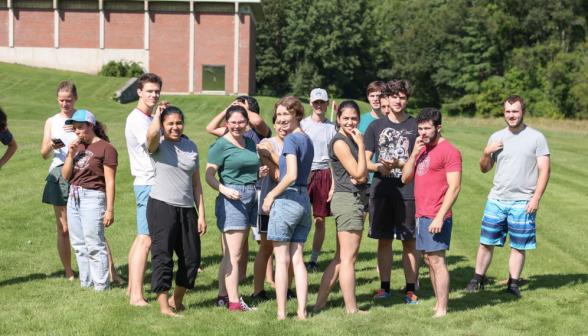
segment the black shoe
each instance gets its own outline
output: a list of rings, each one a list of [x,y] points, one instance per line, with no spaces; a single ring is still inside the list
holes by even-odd
[[[308,265],[307,266],[308,270],[310,270],[316,273],[318,269],[318,265],[317,262],[313,261],[309,261]]]
[[[287,300],[297,299],[296,293],[295,293],[290,289],[288,289],[287,294]]]
[[[483,290],[485,289],[483,281],[482,283],[477,282],[475,279],[472,279],[465,289],[466,292],[472,292],[476,291],[480,289]]]
[[[262,291],[257,294],[258,295],[252,294],[251,297],[253,300],[264,301],[269,301],[269,298],[268,298],[265,290],[262,290]]]
[[[507,290],[506,293],[510,294],[516,297],[521,298],[522,296],[520,293],[519,289],[517,285],[510,285]]]

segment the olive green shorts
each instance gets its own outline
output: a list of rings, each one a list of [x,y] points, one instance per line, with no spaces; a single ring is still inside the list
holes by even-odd
[[[47,182],[43,193],[42,202],[58,206],[66,206],[68,201],[69,189],[70,185],[68,181],[63,178],[61,171],[63,165],[59,165],[61,166],[54,167],[49,173],[45,181]]]
[[[335,219],[336,223],[337,232],[346,231],[360,231],[364,230],[364,221],[363,214],[365,191],[361,191],[357,192],[334,192],[331,202],[331,210]]]

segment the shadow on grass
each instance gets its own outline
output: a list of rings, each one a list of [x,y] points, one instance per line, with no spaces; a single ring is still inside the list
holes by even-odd
[[[27,275],[6,280],[0,282],[0,287],[20,284],[40,280],[45,280],[49,278],[61,278],[65,279],[65,271],[57,271],[47,275],[48,274],[36,273]],[[79,274],[74,271],[74,275],[77,280],[79,278]]]

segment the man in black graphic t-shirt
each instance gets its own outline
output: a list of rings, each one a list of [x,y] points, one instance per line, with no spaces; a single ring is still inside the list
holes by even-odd
[[[394,80],[386,84],[386,88],[380,97],[381,101],[385,100],[390,105],[392,112],[388,116],[374,121],[368,126],[364,139],[369,172],[374,172],[370,193],[369,217],[370,221],[368,238],[378,239],[378,250],[377,255],[381,286],[374,298],[383,298],[390,297],[390,281],[393,255],[392,250],[392,242],[395,237],[403,243],[403,262],[406,284],[405,290],[407,303],[414,304],[418,302],[415,294],[418,265],[420,261],[420,254],[416,251],[414,183],[405,184],[401,183],[402,168],[410,156],[418,133],[416,119],[408,115],[405,110],[412,90],[409,82]],[[376,163],[371,162],[375,154]]]

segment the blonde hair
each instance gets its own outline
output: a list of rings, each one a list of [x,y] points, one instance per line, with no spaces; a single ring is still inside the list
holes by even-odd
[[[64,81],[62,82],[61,82],[57,90],[57,94],[60,92],[68,92],[77,97],[77,90],[75,84],[74,84],[70,81]]]

